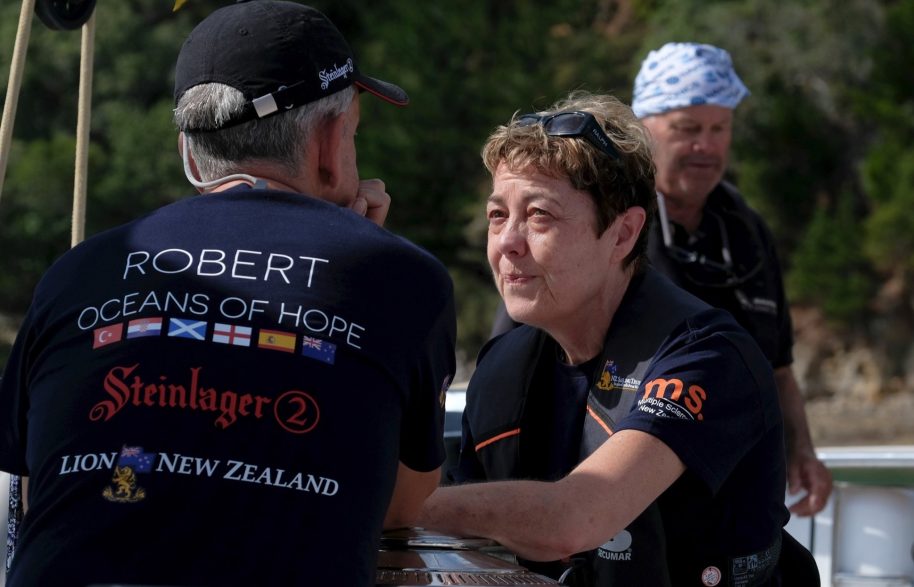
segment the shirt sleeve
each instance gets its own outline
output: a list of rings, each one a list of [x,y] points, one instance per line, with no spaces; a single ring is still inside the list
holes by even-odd
[[[690,320],[678,335],[668,340],[647,371],[637,393],[638,399],[632,410],[620,423],[619,428],[640,430],[654,435],[674,451],[690,471],[698,475],[712,492],[716,492],[741,460],[771,427],[776,426],[779,418],[773,373],[769,363],[751,337],[729,319],[723,329],[713,323],[697,324]]]
[[[772,364],[775,369],[792,364],[793,360],[792,350],[793,346],[793,330],[789,302],[786,295],[783,279],[783,274],[777,253],[774,247],[770,245],[771,241],[769,239],[769,260],[771,264],[773,277],[777,294],[777,306],[778,310],[777,321],[777,335],[778,349]]]
[[[34,337],[29,314],[20,328],[10,355],[0,379],[0,470],[14,474],[27,475],[28,471],[25,458],[27,431],[27,413],[29,405],[27,383],[28,366],[27,362],[28,350]]]
[[[402,421],[400,437],[400,461],[412,470],[424,472],[433,470],[441,465],[446,457],[443,438],[445,399],[447,390],[455,375],[456,317],[452,289],[448,288],[446,299],[419,352],[419,360],[411,381],[409,397]]]

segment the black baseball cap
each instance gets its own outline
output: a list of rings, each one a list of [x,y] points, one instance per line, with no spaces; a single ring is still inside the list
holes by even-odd
[[[239,2],[216,10],[196,26],[184,42],[177,61],[175,77],[175,104],[190,87],[205,83],[223,83],[240,91],[248,101],[241,114],[221,123],[217,128],[225,128],[301,106],[333,94],[354,84],[359,88],[395,105],[404,106],[410,101],[405,91],[397,85],[364,75],[360,72],[352,51],[342,34],[324,14],[309,6],[287,1],[265,0],[252,0]],[[203,129],[186,128],[181,130],[215,130],[216,126]]]

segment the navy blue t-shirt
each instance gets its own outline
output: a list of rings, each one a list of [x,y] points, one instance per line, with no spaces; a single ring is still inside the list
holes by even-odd
[[[523,325],[490,342],[483,350],[468,389],[460,462],[453,476],[458,482],[520,478],[544,479],[542,438],[556,438],[551,426],[573,425],[579,439],[583,425],[585,445],[596,448],[612,433],[629,428],[652,434],[675,452],[687,469],[656,501],[665,544],[654,544],[652,535],[624,533],[595,550],[598,564],[616,568],[625,577],[630,570],[659,565],[665,550],[667,569],[674,585],[700,585],[705,569],[724,569],[740,584],[759,584],[773,569],[779,536],[789,516],[783,501],[786,480],[782,420],[771,366],[751,336],[727,312],[709,307],[651,269],[634,277],[614,317],[602,353],[596,357],[599,374],[592,382],[591,398],[602,409],[593,411],[578,402],[564,405],[575,413],[552,414],[556,379],[542,376],[553,371],[558,343],[544,332]],[[661,303],[667,308],[692,308],[655,340],[651,328],[664,313]]]
[[[554,386],[544,388],[548,408],[541,413],[543,421],[533,426],[541,426],[545,433],[543,445],[545,449],[545,467],[543,480],[558,480],[568,474],[579,462],[582,431],[588,395],[599,356],[581,365],[570,365],[557,358],[554,367]]]
[[[713,306],[727,310],[753,337],[774,368],[792,364],[793,331],[780,264],[772,235],[761,217],[745,203],[732,186],[720,184],[709,195],[701,222],[697,230],[690,235],[681,226],[671,223],[674,245],[717,263],[723,263],[725,243],[734,266],[729,273],[700,263],[678,263],[663,244],[659,217],[652,223],[649,238],[648,254],[652,265],[684,289]]]
[[[673,450],[686,466],[686,472],[658,498],[668,550],[668,562],[672,577],[698,585],[703,560],[730,559],[730,572],[742,575],[747,584],[754,584],[748,579],[766,570],[776,561],[777,549],[771,547],[789,516],[782,499],[786,480],[782,422],[772,374],[757,346],[748,334],[718,312],[711,311],[692,317],[670,334],[644,375],[632,410],[613,430],[635,429],[652,434]],[[739,566],[742,559],[755,559],[758,569]]]
[[[444,267],[428,253],[347,210],[300,194],[244,188],[179,201],[136,221],[86,240],[55,263],[39,284],[0,385],[0,469],[30,476],[29,505],[11,572],[10,585],[121,583],[200,585],[254,584],[373,585],[379,537],[399,462],[417,471],[432,471],[443,462],[443,394],[454,373],[455,316],[451,281]]]

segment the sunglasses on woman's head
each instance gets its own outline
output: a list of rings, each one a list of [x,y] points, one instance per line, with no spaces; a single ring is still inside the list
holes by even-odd
[[[583,138],[612,158],[616,160],[620,158],[617,151],[601,126],[591,112],[571,111],[544,115],[531,113],[522,115],[516,118],[515,123],[519,126],[530,126],[537,123],[541,124],[545,132],[549,136],[572,138]]]

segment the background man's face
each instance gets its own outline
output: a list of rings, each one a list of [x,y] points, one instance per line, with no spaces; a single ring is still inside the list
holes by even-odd
[[[644,118],[642,122],[651,134],[654,161],[656,166],[656,188],[667,197],[689,203],[702,204],[707,196],[722,177],[727,165],[731,140],[732,110],[715,105],[700,105],[680,109]]]

